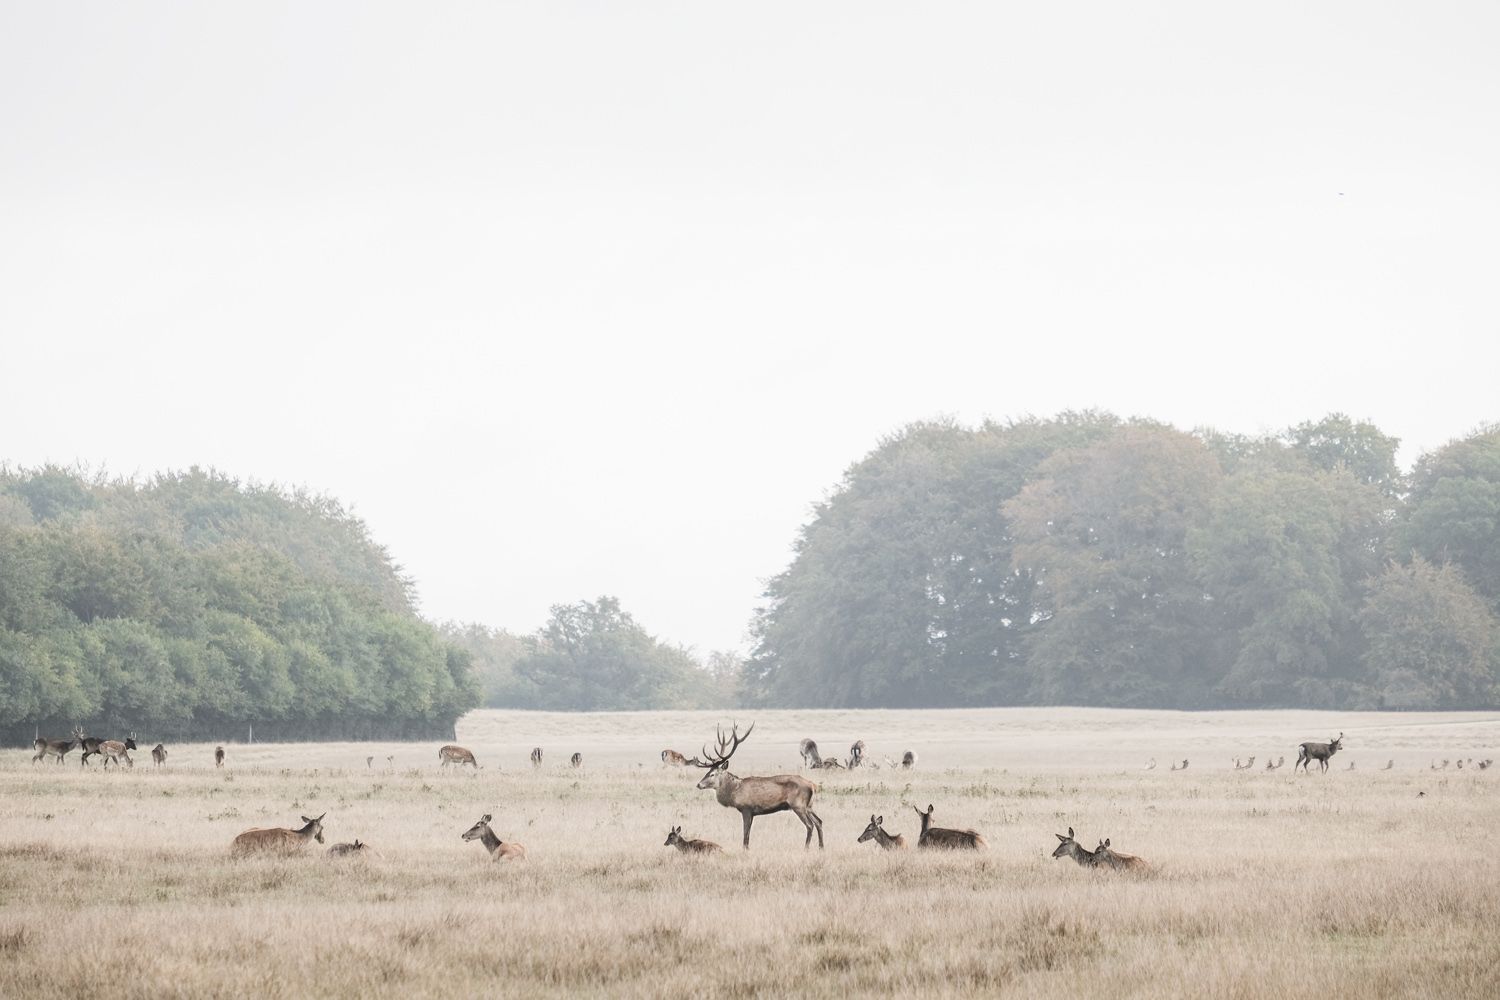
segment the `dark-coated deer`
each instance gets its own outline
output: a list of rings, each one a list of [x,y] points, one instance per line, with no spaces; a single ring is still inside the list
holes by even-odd
[[[1237,757],[1235,760],[1235,770],[1248,770],[1253,768],[1256,757],[1252,756],[1242,765]]]
[[[883,816],[872,815],[869,824],[857,840],[858,844],[870,840],[876,841],[883,850],[903,850],[907,848],[907,843],[901,834],[892,835],[883,830]]]
[[[312,839],[324,844],[322,821],[327,812],[316,818],[301,816],[305,825],[297,830],[282,828],[253,829],[243,832],[234,839],[231,846],[232,854],[239,856],[260,852],[283,853],[294,853],[305,849]]]
[[[159,768],[165,765],[167,758],[167,751],[163,743],[159,743],[151,750],[151,755],[155,767]]]
[[[543,760],[543,749],[540,747],[534,747],[530,754],[530,758],[532,765],[536,768],[541,767]]]
[[[931,826],[931,819],[934,812],[934,806],[930,804],[926,812],[913,807],[921,818],[921,829],[917,847],[924,849],[973,850],[987,848],[987,843],[983,837],[975,831],[935,827]]]
[[[466,764],[470,765],[477,771],[478,767],[476,758],[472,752],[466,748],[455,745],[445,745],[438,750],[441,766],[456,765],[460,767]]]
[[[1095,863],[1100,866],[1119,871],[1145,872],[1150,870],[1150,865],[1143,859],[1137,856],[1119,853],[1111,850],[1111,841],[1107,838],[1100,842],[1094,853]]]
[[[493,831],[489,825],[492,815],[487,813],[460,837],[466,841],[481,840],[493,861],[503,861],[524,860],[526,856],[526,848],[517,842],[504,843]]]
[[[216,768],[222,768],[225,764],[226,756],[224,746],[220,745],[215,748],[214,759]]]
[[[1052,858],[1069,857],[1081,866],[1086,867],[1097,867],[1099,862],[1094,852],[1089,851],[1076,842],[1073,828],[1069,827],[1067,834],[1055,834],[1059,843],[1052,854]]]
[[[1340,733],[1338,737],[1327,743],[1305,742],[1300,744],[1298,760],[1294,765],[1294,773],[1300,765],[1306,774],[1310,761],[1317,760],[1320,764],[1320,771],[1327,773],[1330,757],[1340,750],[1344,734]]]
[[[78,745],[78,740],[54,740],[38,737],[34,742],[36,753],[32,759],[33,763],[55,756],[59,765],[63,764],[66,754]]]
[[[681,826],[675,826],[670,829],[664,846],[676,846],[680,852],[687,854],[710,854],[723,851],[721,846],[715,842],[699,839],[689,839],[681,836]]]
[[[701,754],[708,761],[695,764],[708,771],[696,786],[700,789],[713,789],[720,805],[738,810],[743,818],[743,846],[748,850],[753,817],[789,810],[793,812],[806,826],[805,848],[810,846],[813,833],[817,833],[820,850],[824,847],[822,821],[812,809],[812,799],[819,786],[797,775],[756,776],[741,778],[730,773],[727,765],[738,747],[753,731],[753,722],[744,736],[740,736],[735,725],[729,738],[725,738],[721,729],[716,731],[717,743],[716,752],[711,753],[704,747]]]

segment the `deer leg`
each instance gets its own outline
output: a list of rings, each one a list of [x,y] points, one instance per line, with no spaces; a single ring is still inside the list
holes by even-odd
[[[753,813],[747,811],[742,812],[743,824],[743,847],[748,850],[750,843],[750,836],[751,826],[754,818]]]
[[[809,814],[816,826],[820,850],[824,849],[824,845],[822,823],[820,818],[816,813],[809,810]]]

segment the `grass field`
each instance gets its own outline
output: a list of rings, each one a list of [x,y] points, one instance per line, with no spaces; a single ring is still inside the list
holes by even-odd
[[[0,997],[589,996],[882,996],[1454,998],[1500,996],[1500,874],[1494,855],[1500,768],[1430,771],[1431,760],[1497,757],[1500,714],[1169,713],[1065,709],[920,712],[761,712],[732,769],[741,775],[797,769],[796,740],[813,735],[828,754],[863,737],[875,759],[917,751],[917,769],[815,773],[828,850],[803,852],[803,827],[789,813],[757,819],[750,853],[739,849],[740,817],[692,786],[701,772],[662,767],[662,747],[695,753],[719,720],[701,712],[591,715],[479,712],[460,722],[459,741],[476,751],[482,771],[440,772],[435,744],[228,744],[229,766],[214,770],[211,745],[170,746],[169,767],[156,773],[144,741],[132,771],[31,764],[29,749],[0,753]],[[231,860],[227,846],[238,831],[324,813],[328,844],[360,837],[379,854],[336,862],[320,847],[300,858]],[[979,829],[991,844],[983,855],[886,854],[855,840],[873,812],[914,841],[917,807],[933,803],[938,824]],[[1101,836],[1156,866],[1143,878],[1087,870],[1049,855],[1069,825],[1090,845]],[[502,838],[526,844],[530,860],[499,866],[459,835],[485,812]],[[1297,742],[1347,734],[1328,774],[1292,775]],[[725,845],[724,856],[690,859],[662,845],[670,825]],[[546,766],[533,771],[526,753],[544,746]],[[1233,772],[1230,759],[1254,755],[1254,770]],[[1267,774],[1263,761],[1283,754],[1287,766]],[[573,750],[585,754],[581,771],[566,766]]]

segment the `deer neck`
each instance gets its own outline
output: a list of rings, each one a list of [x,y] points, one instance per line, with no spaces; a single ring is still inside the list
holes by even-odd
[[[313,838],[315,824],[310,822],[294,832],[298,837],[304,840]]]
[[[480,829],[480,839],[483,844],[489,853],[493,854],[500,849],[502,842],[498,836],[494,834],[491,828],[486,824]]]
[[[734,804],[733,800],[742,783],[742,779],[730,773],[725,770],[716,788],[716,798],[721,805],[729,806]]]
[[[1096,852],[1091,852],[1083,848],[1076,841],[1068,843],[1067,850],[1068,856],[1072,858],[1075,862],[1081,865],[1090,865],[1096,863],[1098,859]]]
[[[899,837],[888,834],[883,828],[877,827],[876,832],[877,841],[883,849],[891,849],[899,846]]]

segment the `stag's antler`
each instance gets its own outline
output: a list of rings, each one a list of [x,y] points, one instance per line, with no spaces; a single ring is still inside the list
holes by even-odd
[[[738,734],[737,723],[733,726],[730,738],[725,738],[720,727],[716,727],[716,752],[711,752],[704,746],[701,752],[708,762],[701,761],[696,757],[690,759],[690,763],[709,770],[725,768],[738,747],[753,732],[754,722],[743,736]]]

